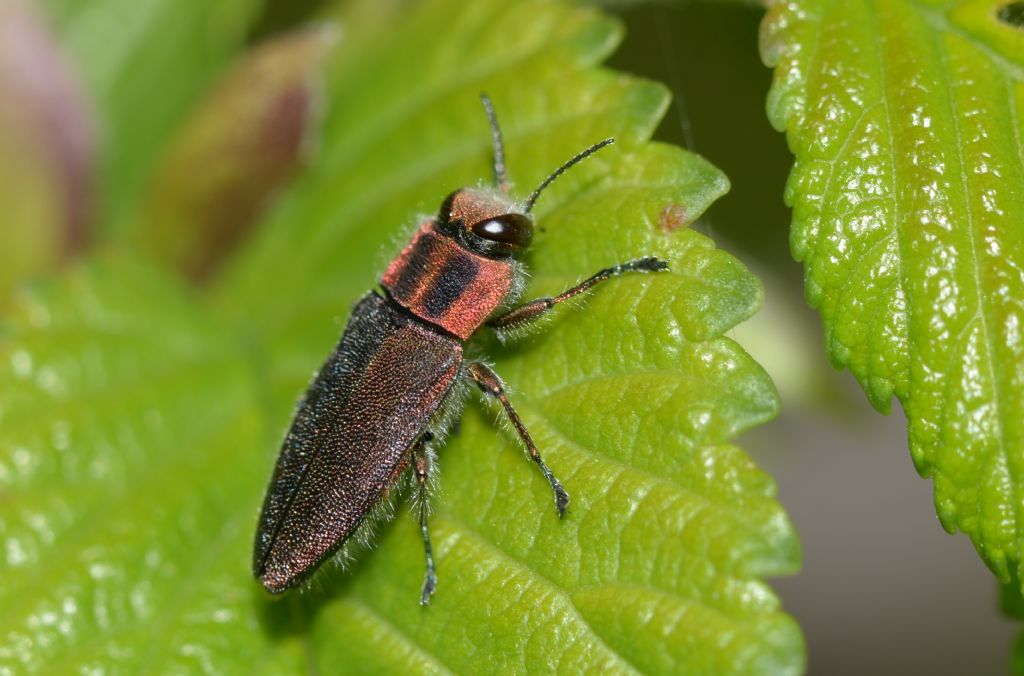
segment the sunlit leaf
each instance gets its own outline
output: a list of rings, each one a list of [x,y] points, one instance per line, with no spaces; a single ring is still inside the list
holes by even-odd
[[[1019,514],[1024,491],[1024,337],[1022,333],[1024,286],[1024,70],[1024,32],[1006,11],[1014,2],[893,2],[801,0],[773,6],[763,26],[763,56],[777,71],[767,107],[774,126],[785,130],[797,160],[785,196],[794,209],[792,244],[796,257],[805,262],[807,298],[822,313],[828,350],[835,364],[851,368],[877,409],[888,410],[892,396],[899,397],[908,416],[911,453],[921,474],[935,479],[936,510],[945,528],[967,532],[984,560],[1003,582],[1019,572],[1024,525]]]
[[[0,596],[0,665],[23,670],[100,669],[237,672],[510,672],[794,673],[804,665],[801,634],[762,578],[796,570],[800,548],[770,481],[730,440],[776,414],[778,400],[768,376],[724,333],[757,309],[761,285],[740,263],[697,232],[658,227],[664,209],[682,204],[695,218],[728,187],[721,173],[693,154],[645,141],[668,103],[663,88],[596,67],[619,39],[618,25],[601,14],[554,3],[440,0],[394,9],[366,0],[338,18],[347,34],[333,60],[321,152],[205,300],[127,260],[102,260],[26,301],[0,348],[0,534],[7,566]],[[549,488],[489,407],[469,403],[458,432],[439,453],[440,486],[431,520],[440,584],[431,607],[418,606],[424,554],[415,522],[405,507],[345,572],[328,565],[307,593],[270,600],[248,573],[257,510],[294,402],[333,344],[353,302],[374,285],[382,265],[416,224],[416,213],[433,211],[450,189],[489,178],[489,133],[477,95],[482,89],[493,95],[508,139],[508,159],[517,194],[524,194],[562,161],[599,138],[614,134],[620,142],[561,178],[539,202],[528,295],[556,291],[606,265],[649,253],[671,260],[671,273],[623,276],[557,313],[540,331],[509,348],[485,337],[476,344],[506,380],[514,403],[574,499],[564,521],[556,517]]]

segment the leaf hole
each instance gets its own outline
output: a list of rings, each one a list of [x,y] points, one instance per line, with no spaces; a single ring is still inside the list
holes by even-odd
[[[1004,23],[1013,27],[1020,29],[1024,29],[1024,1],[1009,2],[998,9],[997,18]]]

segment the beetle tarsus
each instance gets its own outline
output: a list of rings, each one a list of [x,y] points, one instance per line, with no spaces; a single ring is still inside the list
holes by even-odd
[[[421,593],[420,604],[421,606],[425,606],[429,605],[432,596],[436,590],[437,578],[435,571],[431,565],[426,572]]]
[[[556,508],[559,518],[564,518],[566,512],[570,501],[570,497],[560,482],[555,479],[552,485],[554,491]]]
[[[478,362],[468,365],[470,375],[484,393],[499,400],[506,414],[526,447],[530,457],[537,465],[551,486],[554,494],[556,509],[560,518],[564,516],[570,500],[569,496],[560,482],[542,459],[540,452],[518,414],[512,406],[507,397],[502,382],[495,372],[483,364]]]
[[[569,495],[561,483],[554,475],[543,460],[535,446],[532,445],[532,439],[529,440],[531,458],[536,462],[544,476],[548,481],[552,489],[554,496],[556,511],[560,519],[563,518],[570,502]]]
[[[424,543],[425,557],[425,572],[424,581],[421,593],[420,605],[424,606],[429,605],[431,597],[436,590],[437,579],[430,537],[427,522],[427,487],[429,468],[429,463],[424,444],[433,439],[433,435],[428,431],[423,436],[417,445],[415,452],[415,471],[418,489],[419,522]]]
[[[528,444],[531,458],[539,467],[542,473],[548,481],[552,489],[554,496],[556,510],[559,518],[563,518],[568,507],[570,500],[569,495],[559,480],[554,475],[540,456],[540,453],[527,434],[525,440]]]
[[[655,257],[644,257],[642,258],[633,260],[616,267],[615,274],[628,271],[649,271],[651,272],[669,270],[669,266],[667,262]]]

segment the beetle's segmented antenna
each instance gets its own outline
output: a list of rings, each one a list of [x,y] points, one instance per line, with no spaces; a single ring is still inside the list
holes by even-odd
[[[524,208],[524,212],[529,214],[543,190],[547,188],[551,183],[570,168],[606,146],[614,143],[614,138],[608,138],[591,146],[573,157],[557,169],[540,184],[527,199]]]
[[[492,102],[486,93],[481,93],[480,96],[488,118],[492,134],[492,140],[494,148],[494,170],[495,182],[503,192],[509,193],[509,184],[507,178],[503,141],[500,129]]]

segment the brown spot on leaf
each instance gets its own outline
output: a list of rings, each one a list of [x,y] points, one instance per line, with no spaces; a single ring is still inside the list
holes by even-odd
[[[997,18],[1004,23],[1018,29],[1024,29],[1024,2],[1020,1],[1014,1],[1006,4],[1000,7],[997,13]]]
[[[658,226],[664,232],[672,232],[679,229],[687,227],[691,224],[691,220],[687,210],[683,205],[677,204],[673,204],[665,207],[660,214]]]

